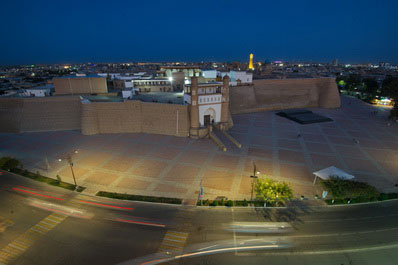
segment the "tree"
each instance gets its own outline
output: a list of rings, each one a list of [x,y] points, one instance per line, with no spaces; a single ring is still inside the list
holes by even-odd
[[[377,93],[379,86],[378,82],[373,78],[365,78],[363,81],[364,85],[363,87],[363,91],[373,97],[374,97],[378,94]]]
[[[272,179],[266,178],[262,179],[257,179],[256,184],[255,182],[255,187],[257,198],[270,202],[275,202],[279,201],[283,203],[293,198],[293,192],[292,190],[286,182],[279,182]]]
[[[346,80],[345,81],[346,85],[346,89],[349,91],[354,91],[358,89],[361,85],[361,75],[359,74],[350,74]]]
[[[394,103],[392,111],[391,109],[390,118],[393,119],[397,119],[398,117],[398,78],[397,78],[389,76],[383,81],[382,94],[385,96],[392,98],[392,99]]]
[[[4,170],[11,170],[11,171],[16,168],[21,167],[22,167],[22,164],[16,159],[9,157],[1,157],[0,160],[0,168],[2,168]]]

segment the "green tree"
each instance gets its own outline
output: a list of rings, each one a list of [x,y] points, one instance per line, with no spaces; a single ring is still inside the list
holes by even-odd
[[[389,76],[383,81],[382,91],[382,95],[392,98],[394,102],[393,108],[391,111],[390,118],[393,119],[397,119],[398,117],[398,78]]]
[[[266,178],[262,179],[257,179],[256,183],[255,184],[255,189],[257,197],[258,198],[267,201],[271,202],[275,202],[279,201],[283,203],[293,198],[293,192],[292,190],[286,182],[279,182],[272,179]]]
[[[1,157],[0,160],[0,168],[2,168],[4,170],[12,170],[19,167],[22,167],[22,165],[18,160],[11,157]]]

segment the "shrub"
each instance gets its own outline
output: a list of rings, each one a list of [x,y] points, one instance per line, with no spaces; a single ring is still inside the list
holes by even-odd
[[[22,164],[17,159],[10,157],[1,157],[0,160],[0,168],[4,170],[13,171],[14,169],[22,167]]]
[[[350,180],[345,180],[334,176],[329,179],[321,181],[322,186],[332,195],[334,199],[341,199],[350,198],[358,200],[374,200],[378,198],[380,194],[375,187],[363,182],[354,181]]]
[[[211,206],[218,206],[218,202],[219,201],[215,200],[211,202],[210,205]]]
[[[284,204],[286,200],[289,200],[293,198],[293,192],[292,190],[286,182],[279,182],[272,179],[266,178],[264,179],[257,179],[255,186],[257,197],[263,201],[266,201],[272,203],[276,203],[274,202],[279,201],[283,204]]]
[[[226,206],[230,207],[233,206],[233,201],[232,200],[228,200],[225,205]]]
[[[155,202],[164,203],[177,204],[181,204],[183,199],[175,198],[158,197],[152,196],[133,195],[127,194],[123,194],[114,192],[110,192],[100,191],[95,195],[99,196],[117,199],[127,200],[142,201]]]

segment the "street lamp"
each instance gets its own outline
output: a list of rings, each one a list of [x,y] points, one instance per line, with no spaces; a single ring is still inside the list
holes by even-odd
[[[75,188],[79,187],[77,185],[75,176],[73,168],[73,164],[72,157],[71,155],[67,155],[66,159],[70,167],[71,171],[75,186],[77,187]],[[78,150],[75,150],[74,153],[77,154],[78,152]],[[60,162],[63,160],[60,158],[57,160]]]
[[[255,174],[261,174],[259,173],[261,172],[257,171],[255,162],[253,162],[253,175],[250,176],[251,180],[252,178],[251,197],[251,202],[253,201],[253,197],[254,183],[254,179],[256,179],[259,177]]]

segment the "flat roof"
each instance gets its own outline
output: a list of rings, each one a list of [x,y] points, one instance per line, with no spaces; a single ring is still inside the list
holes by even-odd
[[[60,78],[106,78],[103,76],[101,76],[97,74],[87,74],[89,75],[79,76],[74,75],[70,76],[64,76],[54,77],[55,79]]]

